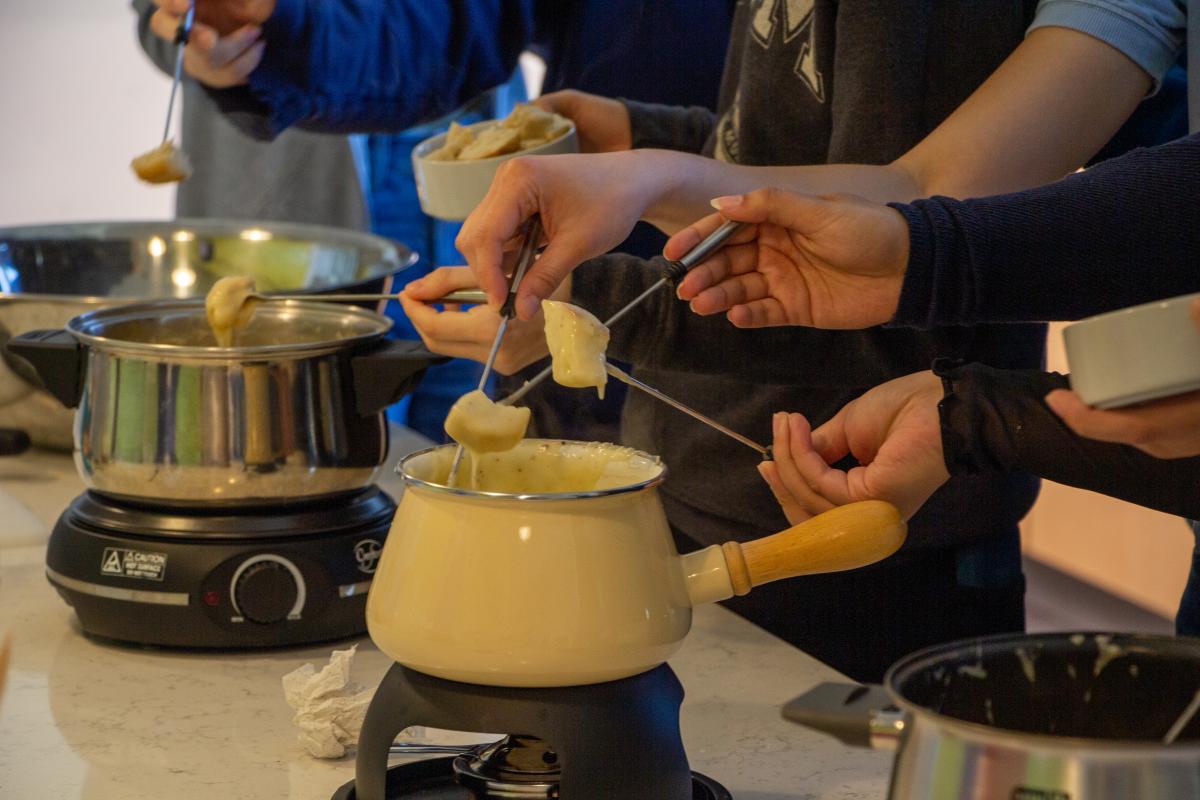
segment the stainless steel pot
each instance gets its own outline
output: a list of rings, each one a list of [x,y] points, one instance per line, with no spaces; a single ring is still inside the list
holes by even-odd
[[[351,491],[373,483],[386,454],[388,435],[383,409],[413,388],[426,367],[440,359],[415,342],[383,340],[392,322],[385,317],[355,307],[306,302],[263,304],[233,349],[216,347],[200,300],[146,302],[90,312],[71,319],[66,330],[28,332],[9,341],[8,351],[28,361],[51,392],[67,407],[76,407],[74,437],[76,464],[88,487],[113,497],[170,504],[228,504],[296,502]]]
[[[167,221],[99,222],[0,228],[0,357],[6,340],[25,331],[63,327],[74,315],[128,301],[203,296],[218,278],[228,275],[253,275],[263,291],[312,292],[391,291],[394,273],[416,262],[418,256],[403,246],[373,235],[313,225],[219,220],[184,219]],[[0,418],[6,426],[26,430],[38,445],[66,449],[71,447],[71,414],[7,358],[0,358]]]
[[[1163,739],[1200,691],[1200,640],[1125,634],[1058,633],[1035,635],[1008,635],[938,646],[907,656],[888,670],[883,688],[824,683],[786,705],[783,715],[854,745],[897,748],[889,797],[896,800],[1174,800],[1200,797],[1200,718],[1191,719],[1173,745],[1163,744]]]

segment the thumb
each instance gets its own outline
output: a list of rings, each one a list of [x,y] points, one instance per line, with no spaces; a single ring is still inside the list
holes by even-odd
[[[824,224],[824,218],[831,205],[830,201],[815,196],[794,193],[775,188],[764,188],[746,194],[725,196],[713,199],[711,203],[725,218],[737,221],[759,223],[766,222],[804,234],[811,234]]]

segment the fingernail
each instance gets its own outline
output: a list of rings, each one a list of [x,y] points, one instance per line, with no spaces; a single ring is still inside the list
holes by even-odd
[[[719,211],[731,210],[741,205],[744,200],[744,195],[727,195],[714,198],[710,201],[711,206]]]
[[[527,296],[518,300],[518,315],[523,319],[527,320],[533,317],[537,312],[539,305],[539,300],[535,297],[531,296]]]

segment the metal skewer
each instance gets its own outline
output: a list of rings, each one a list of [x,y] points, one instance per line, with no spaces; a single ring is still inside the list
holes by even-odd
[[[194,22],[195,6],[194,2],[189,5],[188,9],[176,30],[174,41],[177,48],[172,85],[162,139],[162,143],[166,143],[169,137],[174,104],[181,80],[185,48]]]
[[[608,362],[606,369],[609,375],[652,396],[720,432],[759,452],[765,460],[772,460],[773,456],[771,450],[715,421],[710,418],[631,376]]]
[[[287,294],[264,294],[254,293],[249,297],[261,302],[343,302],[350,303],[398,300],[401,293],[316,294],[299,295]],[[432,302],[443,303],[483,304],[487,302],[486,294],[481,289],[458,289]]]
[[[743,223],[730,220],[724,223],[679,260],[668,262],[664,276],[603,322],[606,327],[610,327],[621,319],[665,285],[678,282],[689,270],[706,259],[724,244],[726,240],[742,227]],[[502,405],[511,405],[523,398],[526,394],[550,376],[553,367],[547,366],[512,393],[497,402]]]
[[[515,315],[515,304],[518,288],[528,268],[534,259],[541,237],[542,229],[539,216],[535,215],[527,223],[523,242],[518,257],[517,265],[507,298],[500,312],[500,322],[490,351],[483,368],[477,390],[484,390],[493,367],[509,322]],[[461,444],[456,447],[446,485],[453,486],[462,458],[464,449]]]
[[[1163,739],[1163,744],[1169,745],[1174,743],[1175,741],[1195,716],[1200,709],[1200,690],[1198,690],[1189,704],[1182,713],[1176,720]]]

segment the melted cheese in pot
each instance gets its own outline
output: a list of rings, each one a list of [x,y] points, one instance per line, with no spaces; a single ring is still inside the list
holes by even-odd
[[[495,403],[481,390],[475,390],[460,397],[452,407],[444,423],[445,432],[473,455],[510,450],[522,440],[530,419],[529,408],[499,405]]]
[[[236,276],[222,278],[215,283],[206,296],[205,306],[207,319],[219,347],[232,347],[235,330],[246,326],[251,320],[258,302],[252,296],[255,292],[255,279],[248,277]]]
[[[534,440],[523,440],[510,450],[473,456],[469,486],[478,491],[512,494],[547,494],[589,492],[637,484],[654,477],[663,470],[659,461],[633,449],[607,443]],[[428,465],[414,471],[415,477],[444,486],[447,480],[453,455],[453,448],[445,448],[432,454]],[[462,483],[464,464],[456,481]]]
[[[569,303],[547,300],[543,300],[542,307],[545,318],[545,333],[552,361],[552,372],[554,380],[561,385],[574,388],[595,387],[602,399],[607,380],[606,363],[606,350],[609,340],[609,331],[597,318],[585,310]]]

